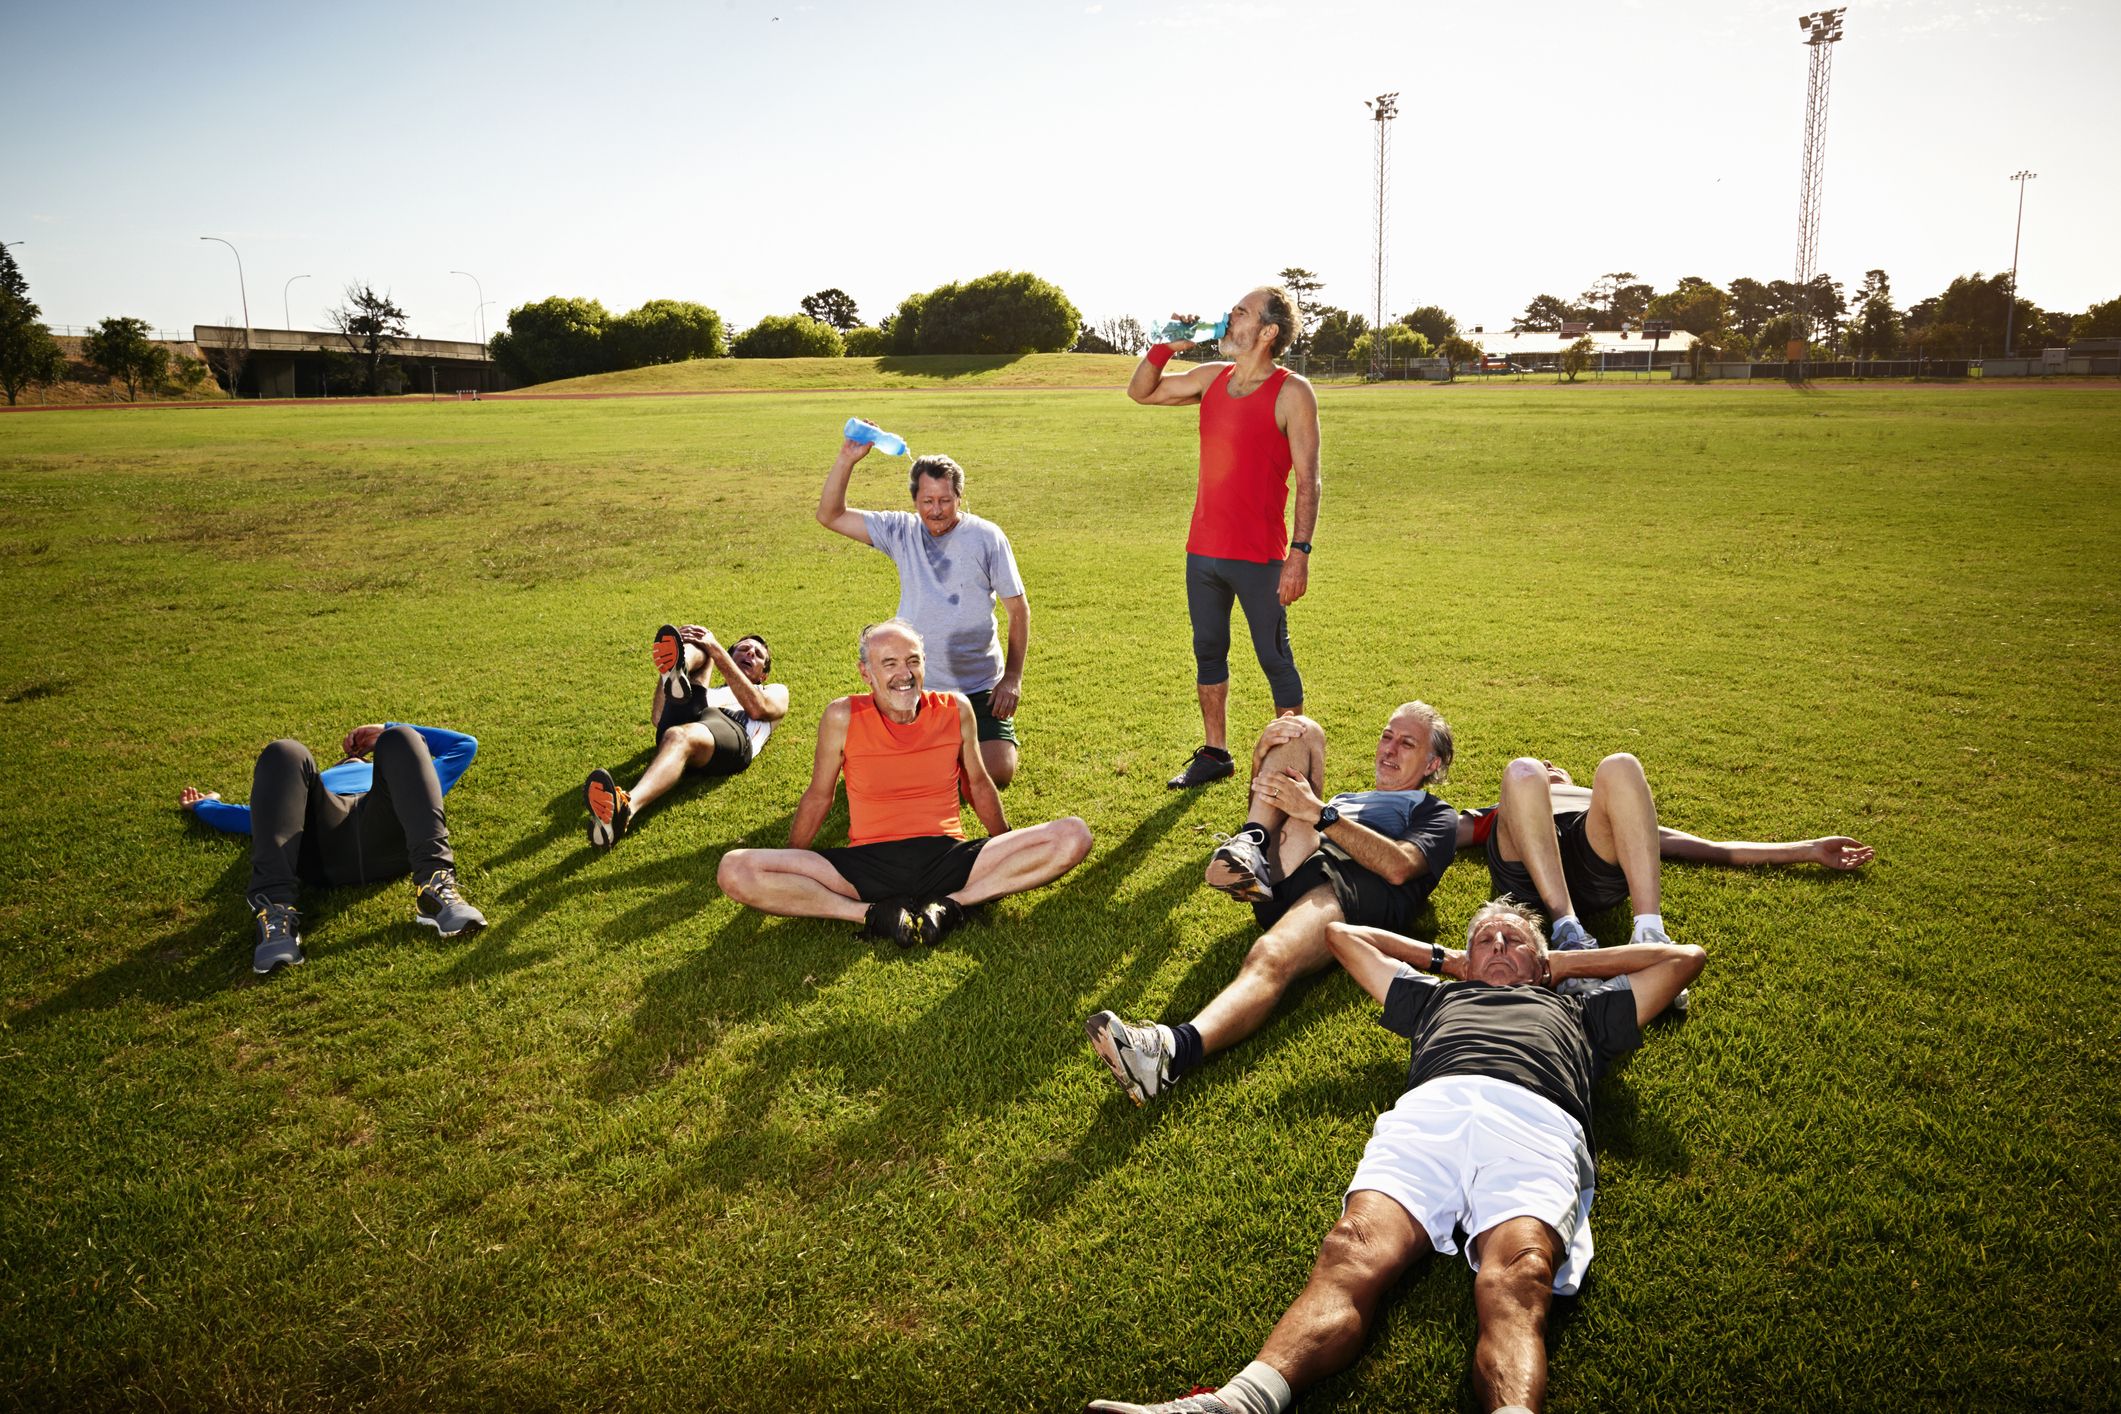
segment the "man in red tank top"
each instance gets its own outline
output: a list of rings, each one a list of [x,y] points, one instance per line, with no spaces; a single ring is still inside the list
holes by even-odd
[[[732,849],[721,861],[717,877],[724,893],[743,904],[782,916],[829,918],[862,923],[868,932],[900,943],[935,942],[962,921],[965,907],[1046,884],[1075,867],[1089,852],[1092,835],[1083,820],[1073,817],[1011,830],[979,745],[973,708],[961,693],[926,692],[922,636],[901,619],[865,627],[858,652],[859,670],[870,692],[832,701],[820,722],[812,779],[795,812],[788,849]],[[844,775],[849,807],[849,845],[839,848],[811,848]],[[961,773],[973,808],[989,837],[967,841],[958,815]]]
[[[1286,609],[1305,594],[1321,487],[1319,421],[1314,391],[1305,379],[1275,365],[1300,330],[1300,312],[1286,288],[1270,286],[1252,290],[1231,309],[1219,350],[1232,361],[1166,371],[1171,357],[1190,343],[1160,344],[1149,349],[1127,386],[1130,399],[1150,406],[1200,405],[1199,475],[1187,546],[1187,593],[1205,741],[1168,785],[1175,789],[1201,785],[1234,774],[1227,738],[1229,624],[1233,600],[1243,606],[1256,657],[1268,679],[1278,715],[1301,713],[1304,695],[1288,638]],[[1292,470],[1297,488],[1293,536],[1283,525]]]

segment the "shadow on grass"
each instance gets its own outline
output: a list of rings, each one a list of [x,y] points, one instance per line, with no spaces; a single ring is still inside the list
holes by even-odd
[[[979,959],[914,1024],[866,1019],[774,1041],[719,1088],[733,1102],[688,1172],[691,1184],[732,1191],[762,1182],[808,1189],[846,1173],[917,1161],[953,1132],[960,1117],[1004,1110],[1041,1085],[1061,1066],[1091,1066],[1074,1002],[1105,963],[1108,950],[1069,943],[1111,918],[1103,903],[1127,883],[1190,801],[1174,797],[1138,823],[1127,838],[1044,890],[987,905],[940,949]],[[850,938],[815,947],[820,931],[836,936],[841,925],[765,918],[748,912],[724,928],[708,951],[650,983],[627,1040],[608,1059],[598,1094],[616,1099],[660,1083],[706,1049],[728,1027],[828,984],[865,956],[916,969],[932,964],[934,950],[905,951]],[[774,1112],[791,1086],[819,1073],[842,1075],[848,1092],[883,1095],[875,1110],[826,1136],[814,1138],[773,1123]],[[1198,867],[1189,859],[1130,896],[1125,914],[1130,932],[1162,942],[1176,933],[1159,925],[1192,894]],[[1136,989],[1163,961],[1167,942],[1140,950],[1119,986]],[[1027,900],[1028,914],[1011,916]]]
[[[1000,370],[1020,361],[1024,356],[1020,354],[1002,355],[918,356],[887,356],[877,359],[876,368],[880,372],[932,379],[943,382],[972,375]]]

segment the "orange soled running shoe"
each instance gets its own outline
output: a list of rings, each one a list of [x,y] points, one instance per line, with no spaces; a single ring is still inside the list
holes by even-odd
[[[632,811],[627,793],[619,787],[607,769],[597,768],[589,773],[584,787],[585,803],[591,817],[588,829],[588,841],[593,847],[608,848],[625,832],[630,822]]]
[[[672,698],[683,699],[690,689],[690,683],[683,669],[684,656],[682,639],[676,627],[665,623],[658,630],[652,644],[652,657],[654,665],[662,677],[664,691]]]

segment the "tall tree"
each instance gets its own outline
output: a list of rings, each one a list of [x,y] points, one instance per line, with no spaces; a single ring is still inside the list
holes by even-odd
[[[1423,334],[1433,346],[1440,347],[1459,333],[1459,327],[1455,318],[1437,305],[1423,305],[1399,317],[1398,322]]]
[[[1097,327],[1097,334],[1119,354],[1139,355],[1149,344],[1148,331],[1137,318],[1129,315],[1102,320]]]
[[[348,283],[344,291],[345,303],[329,312],[329,320],[345,341],[351,354],[361,362],[364,394],[376,396],[386,367],[386,360],[400,340],[409,336],[406,312],[394,304],[387,292],[379,295],[363,282]]]
[[[510,310],[507,329],[494,335],[489,344],[495,360],[519,383],[534,384],[603,372],[609,367],[604,338],[612,317],[598,300],[555,296]]]
[[[1329,306],[1319,308],[1320,320],[1311,337],[1310,355],[1318,358],[1341,359],[1349,357],[1353,345],[1369,329],[1366,316]]]
[[[1294,351],[1306,354],[1310,351],[1309,342],[1320,321],[1322,310],[1316,297],[1325,286],[1315,273],[1301,267],[1287,267],[1278,272],[1278,280],[1297,301],[1300,327],[1292,344]]]
[[[1557,296],[1542,293],[1530,301],[1523,312],[1512,321],[1511,332],[1541,331],[1559,331],[1566,322],[1576,321],[1586,317],[1575,307]]]
[[[107,377],[121,380],[125,385],[127,401],[135,401],[138,386],[145,384],[151,390],[160,385],[168,364],[168,348],[149,337],[149,327],[143,319],[111,316],[101,321],[84,341],[84,355],[89,364]]]
[[[1881,282],[1876,292],[1862,302],[1849,328],[1847,342],[1852,355],[1859,358],[1889,358],[1900,349],[1902,334],[1901,321],[1891,302],[1889,291]]]
[[[1634,272],[1621,271],[1604,273],[1581,297],[1581,305],[1592,312],[1591,317],[1604,328],[1615,329],[1641,318],[1655,292],[1652,286],[1637,281]]]
[[[2112,300],[2093,304],[2073,322],[2072,337],[2082,339],[2109,337],[2121,337],[2121,295]]]
[[[1767,320],[1784,311],[1787,306],[1770,285],[1745,277],[1732,279],[1728,288],[1730,324],[1734,331],[1757,343],[1760,332]],[[1775,282],[1786,287],[1788,282]]]
[[[800,302],[800,309],[803,314],[817,321],[828,324],[843,333],[862,325],[855,300],[840,288],[833,287],[805,296]]]
[[[1682,278],[1673,290],[1659,295],[1650,300],[1645,310],[1646,317],[1666,320],[1700,340],[1717,342],[1724,333],[1729,320],[1729,298],[1724,291],[1702,277],[1690,275]]]
[[[26,279],[8,250],[0,245],[0,389],[4,389],[9,405],[14,405],[22,388],[56,382],[64,375],[65,357],[41,319],[41,310],[29,297]]]

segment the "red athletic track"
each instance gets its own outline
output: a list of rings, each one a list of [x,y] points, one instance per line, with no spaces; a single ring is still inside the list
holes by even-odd
[[[1054,391],[1120,391],[1116,384],[1091,385],[1043,385],[1034,387],[908,388],[844,387],[788,388],[740,388],[705,390],[658,390],[550,393],[520,392],[483,394],[478,401],[595,400],[626,398],[664,398],[747,395],[856,394],[865,396],[878,393],[967,392],[1019,393]],[[321,405],[384,405],[418,403],[417,396],[392,397],[325,397],[294,399],[260,399],[189,402],[95,403],[0,406],[0,413],[19,413],[89,411],[202,410],[269,407],[309,407]],[[436,398],[429,402],[451,403],[459,400]]]

